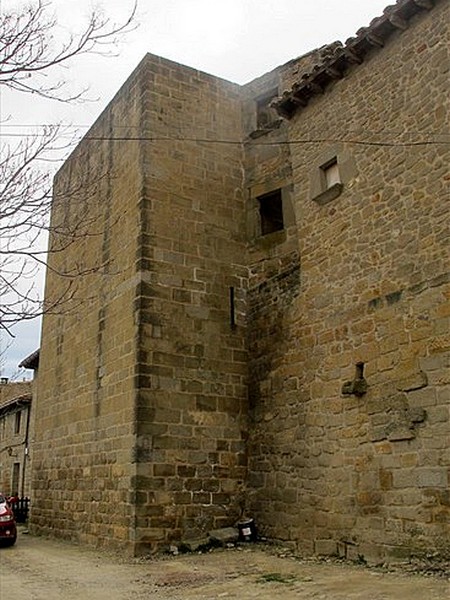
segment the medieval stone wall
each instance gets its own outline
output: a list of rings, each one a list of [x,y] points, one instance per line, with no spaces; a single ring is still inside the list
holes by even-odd
[[[250,509],[263,534],[295,543],[302,551],[379,559],[430,550],[448,553],[449,406],[448,401],[448,295],[445,174],[448,161],[442,136],[447,110],[448,52],[445,42],[449,2],[439,2],[429,15],[425,11],[351,72],[288,121],[281,121],[270,105],[271,96],[288,88],[327,51],[327,47],[295,60],[242,87],[148,54],[56,177],[46,301],[50,310],[44,317],[33,448],[33,500],[31,522],[33,531],[140,554],[180,540],[201,536],[214,527],[234,524],[242,508]]]
[[[268,113],[272,120],[261,126],[258,113],[258,99],[270,96],[276,90],[278,95],[291,86],[294,79],[313,65],[313,60],[318,60],[320,54],[316,51],[292,61],[266,74],[243,87],[243,102],[245,150],[244,154],[247,234],[249,242],[249,282],[247,319],[248,325],[247,335],[250,354],[250,366],[248,382],[248,394],[250,411],[258,403],[260,394],[270,397],[277,385],[283,385],[280,379],[273,387],[258,383],[267,381],[267,376],[283,358],[283,349],[288,333],[286,329],[286,315],[300,287],[300,267],[299,246],[292,200],[292,168],[290,147],[288,141],[288,123],[281,120],[273,109]],[[280,189],[284,227],[267,235],[262,235],[261,203],[266,195]],[[248,483],[251,488],[255,480],[260,480],[260,474],[250,470]]]
[[[130,531],[134,528],[133,480],[135,467],[131,459],[134,442],[135,371],[137,327],[132,308],[138,282],[135,263],[139,237],[138,208],[142,192],[140,145],[125,138],[136,136],[140,122],[141,81],[138,68],[60,171],[55,180],[49,262],[46,283],[46,303],[56,305],[44,316],[35,418],[35,438],[33,446],[33,499],[31,521],[33,531],[99,545],[116,545],[126,550],[132,547]]]
[[[177,539],[203,535],[208,529],[235,522],[239,512],[237,497],[246,477],[246,387],[247,359],[245,335],[246,294],[248,273],[245,261],[246,234],[242,188],[241,109],[239,87],[160,58],[147,56],[64,166],[56,179],[52,222],[53,230],[46,293],[47,303],[63,295],[64,301],[44,317],[33,463],[34,482],[32,530],[99,545],[115,545],[139,554]]]
[[[303,551],[383,560],[388,556],[405,557],[425,551],[449,554],[449,423],[448,202],[448,148],[442,135],[448,110],[448,3],[439,3],[433,11],[416,17],[408,30],[397,34],[350,74],[295,115],[289,125],[294,190],[292,198],[300,256],[300,276],[287,291],[269,280],[253,293],[254,327],[250,348],[250,396],[253,401],[249,448],[250,497],[255,517],[266,535],[294,542]],[[326,192],[326,170],[336,158],[341,180],[334,200]],[[267,332],[266,349],[261,353],[260,330]],[[279,307],[277,328],[275,313],[267,309],[268,304]],[[283,251],[283,239],[270,255]]]
[[[245,342],[246,295],[248,275],[246,264],[244,202],[242,191],[241,106],[238,86],[149,54],[146,60],[145,131],[156,141],[145,144],[145,199],[141,208],[141,292],[136,303],[139,326],[139,339],[137,421],[136,542],[141,551],[176,540],[200,537],[210,529],[233,524],[239,515],[237,498],[246,478],[246,390],[247,356]]]

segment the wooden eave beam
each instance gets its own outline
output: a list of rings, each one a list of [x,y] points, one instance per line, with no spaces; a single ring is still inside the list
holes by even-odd
[[[414,3],[421,8],[428,10],[430,10],[434,7],[434,3],[433,0],[414,0]]]
[[[356,51],[354,47],[348,47],[344,48],[344,54],[347,60],[350,64],[361,64],[363,63],[363,59]]]
[[[293,95],[290,100],[297,106],[305,107],[308,103],[308,98],[306,98],[304,94],[305,90],[303,86],[302,88],[296,91]]]
[[[310,80],[312,81],[304,82],[306,83],[306,87],[310,89],[312,94],[323,94],[324,92],[324,88],[318,83],[314,80]]]
[[[373,47],[382,48],[387,40],[395,30],[406,30],[409,25],[409,20],[422,9],[431,10],[434,6],[436,0],[397,0],[396,5],[385,8],[384,15],[373,20],[369,27],[363,27],[356,32],[356,37],[349,38],[341,49],[325,63],[315,65],[310,73],[303,75],[300,83],[294,84],[290,93],[286,93],[285,97],[276,102],[274,106],[280,115],[287,118],[291,118],[298,107],[305,107],[314,95],[323,94],[329,83],[344,77],[346,73],[348,65],[363,63],[365,56]]]
[[[340,79],[343,77],[343,73],[337,68],[335,64],[331,64],[324,67],[324,70],[330,78],[335,80]]]
[[[408,27],[408,22],[399,15],[394,13],[388,17],[390,23],[397,29],[399,29],[403,31],[407,29]]]
[[[274,104],[274,107],[277,111],[280,116],[287,119],[291,118],[295,112],[296,108],[292,102],[290,98],[289,100],[285,99],[287,100],[283,100],[276,104]]]
[[[366,39],[372,46],[381,48],[384,47],[384,40],[380,36],[375,34],[375,32],[369,31],[368,30],[365,37]]]

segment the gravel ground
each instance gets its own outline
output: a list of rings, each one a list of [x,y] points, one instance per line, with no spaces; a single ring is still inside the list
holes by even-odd
[[[285,600],[450,600],[450,578],[442,574],[438,577],[428,570],[419,574],[401,570],[390,572],[330,561],[326,562],[300,560],[283,550],[255,545],[243,546],[201,554],[190,554],[161,558],[130,559],[63,542],[22,534],[13,548],[0,548],[0,598],[13,598],[17,600],[132,600],[209,600],[228,599],[247,600],[251,599],[272,600],[278,596]]]

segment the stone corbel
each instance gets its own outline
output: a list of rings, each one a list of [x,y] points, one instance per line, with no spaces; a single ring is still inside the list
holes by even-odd
[[[355,395],[359,397],[364,395],[367,392],[368,386],[367,382],[363,375],[364,369],[364,363],[358,362],[356,365],[355,376],[353,380],[345,382],[342,387],[342,395]]]

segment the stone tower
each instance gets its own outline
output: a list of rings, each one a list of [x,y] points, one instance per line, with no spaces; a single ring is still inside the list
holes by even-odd
[[[234,524],[245,507],[268,537],[294,542],[302,552],[385,560],[433,551],[443,557],[450,552],[448,485],[450,420],[448,378],[448,140],[444,132],[448,115],[448,0],[400,0],[344,44],[335,43],[294,60],[242,87],[148,54],[67,161],[56,178],[50,253],[35,421],[32,529],[93,544],[120,547],[137,554],[201,535],[217,526]]]

